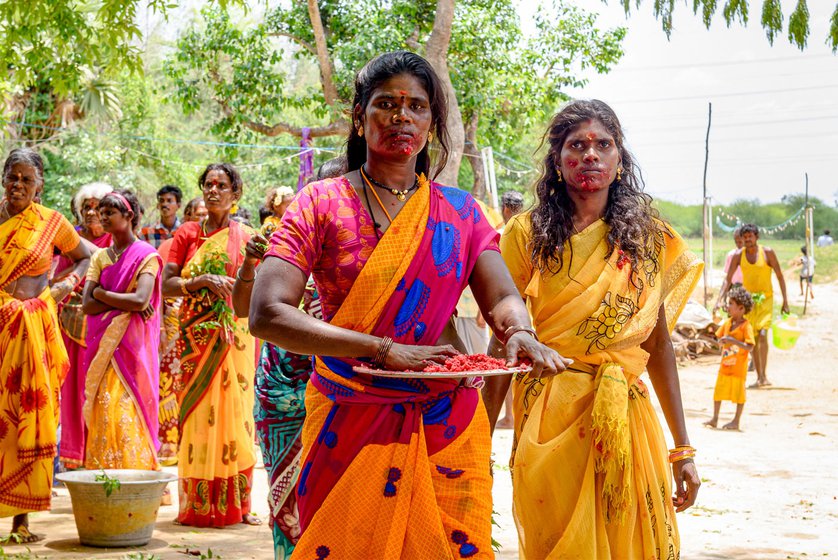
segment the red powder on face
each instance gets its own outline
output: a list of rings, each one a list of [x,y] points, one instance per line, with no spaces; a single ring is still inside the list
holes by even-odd
[[[402,90],[399,91],[399,92],[402,97],[407,96],[408,93],[406,91]]]
[[[568,167],[573,168],[578,166],[578,161],[574,160],[571,160],[567,162]]]
[[[413,151],[413,147],[411,146],[407,146],[402,149],[402,153],[406,155],[411,155]]]
[[[444,364],[433,364],[426,367],[422,371],[431,373],[473,371],[487,371],[507,368],[506,362],[502,359],[494,358],[484,354],[476,354],[474,355],[459,355],[448,358]]]

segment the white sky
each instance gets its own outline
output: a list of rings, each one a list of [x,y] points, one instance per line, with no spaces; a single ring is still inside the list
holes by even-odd
[[[620,63],[607,75],[591,74],[587,87],[567,92],[576,97],[602,99],[614,108],[624,127],[629,144],[644,173],[647,192],[656,197],[683,203],[701,203],[708,102],[713,104],[707,189],[715,204],[725,204],[742,197],[767,202],[779,201],[784,194],[804,192],[804,171],[809,173],[809,194],[831,203],[838,197],[838,59],[824,43],[834,0],[810,1],[811,29],[808,48],[803,52],[790,45],[785,34],[777,38],[772,48],[759,24],[762,0],[750,0],[752,12],[747,29],[735,24],[728,29],[719,12],[709,31],[685,2],[676,2],[673,33],[669,42],[653,15],[653,1],[647,0],[627,20],[618,0],[611,0],[607,6],[596,0],[569,0],[574,4],[600,14],[600,27],[625,26],[629,30],[623,44],[625,53]],[[520,12],[526,28],[533,9],[528,0],[521,0]],[[785,24],[796,2],[784,0]]]

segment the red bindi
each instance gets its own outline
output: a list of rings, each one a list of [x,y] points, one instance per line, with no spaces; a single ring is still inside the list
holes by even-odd
[[[402,97],[407,96],[408,93],[406,91],[402,90],[399,91],[399,92]]]

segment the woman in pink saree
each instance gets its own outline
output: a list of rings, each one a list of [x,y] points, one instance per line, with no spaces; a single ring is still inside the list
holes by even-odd
[[[160,257],[150,244],[136,239],[133,232],[139,217],[139,205],[134,195],[127,191],[109,193],[100,202],[100,212],[103,225],[113,236],[113,245],[97,251],[92,258],[84,293],[83,308],[88,315],[85,397],[83,411],[87,434],[84,464],[86,468],[156,469],[158,441],[158,397],[159,375],[158,346],[160,323]]]

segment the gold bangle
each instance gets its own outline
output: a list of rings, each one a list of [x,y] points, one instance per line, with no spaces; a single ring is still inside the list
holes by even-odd
[[[191,294],[188,289],[186,285],[188,281],[185,279],[181,278],[179,281],[180,288],[182,293],[186,296],[191,296]]]

